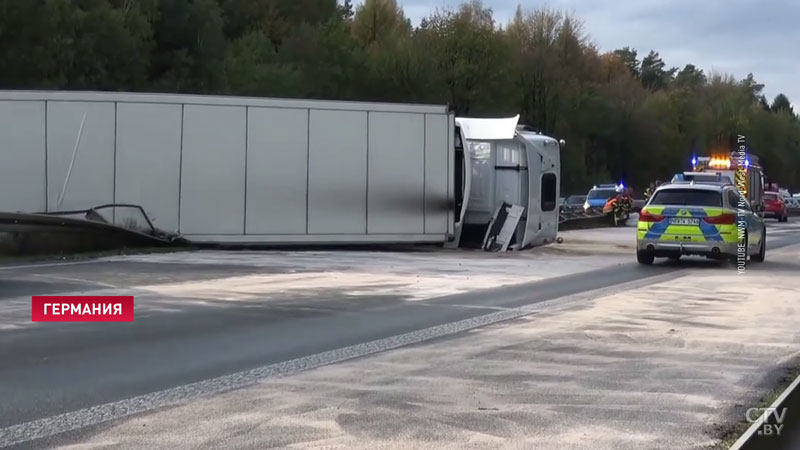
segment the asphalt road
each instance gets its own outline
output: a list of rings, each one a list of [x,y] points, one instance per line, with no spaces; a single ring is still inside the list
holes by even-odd
[[[291,298],[284,302],[234,304],[223,308],[195,305],[187,306],[179,312],[138,314],[135,323],[48,324],[44,326],[13,328],[0,331],[0,429],[9,426],[233,373],[483,315],[504,308],[514,308],[591,290],[677,271],[688,264],[660,264],[646,268],[633,263],[620,267],[613,267],[531,283],[450,296],[427,301],[403,302],[388,295],[355,301],[334,295],[324,298]],[[60,281],[33,282],[16,275],[43,270],[37,267],[0,270],[0,304],[7,298],[53,293],[87,286],[66,277]],[[187,280],[213,276],[241,274],[241,268],[173,264],[169,269]],[[106,273],[116,273],[119,280],[145,275],[148,268],[123,261],[104,263]],[[769,248],[800,243],[800,235],[789,233],[769,238]],[[76,266],[52,265],[45,270],[56,277],[68,267],[74,272]],[[88,275],[93,269],[90,263],[85,268]]]

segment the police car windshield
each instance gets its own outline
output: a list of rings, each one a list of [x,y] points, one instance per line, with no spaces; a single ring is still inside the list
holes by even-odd
[[[616,194],[616,189],[600,189],[594,190],[593,188],[588,195],[588,199],[606,199]]]
[[[718,207],[722,207],[722,196],[720,192],[708,190],[690,189],[669,189],[657,192],[651,202],[654,205],[690,205],[695,206]]]

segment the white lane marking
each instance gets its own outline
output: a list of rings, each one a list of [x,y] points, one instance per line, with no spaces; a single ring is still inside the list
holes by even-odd
[[[89,284],[101,287],[114,289],[118,289],[119,287],[111,284],[95,281],[78,278],[66,277],[53,275],[35,274],[29,275],[34,277],[50,279],[66,281],[78,282],[86,284]]]
[[[674,279],[683,275],[689,269],[683,269],[664,274],[562,297],[519,308],[514,308],[373,341],[316,354],[168,389],[15,425],[0,429],[0,447],[12,446],[103,423],[160,408],[182,404],[202,398],[251,385],[261,380],[292,375],[312,369],[382,352],[526,316],[556,304],[567,304]]]
[[[776,249],[767,249],[767,254],[779,254],[793,252],[800,249],[800,243],[795,244],[783,245]],[[767,238],[767,242],[769,242],[769,235]]]
[[[0,270],[12,270],[16,269],[37,268],[45,267],[62,266],[73,265],[86,264],[90,264],[102,262],[108,262],[102,259],[91,259],[93,260],[77,261],[65,262],[43,263],[37,263],[21,265],[9,266],[0,266]]]
[[[471,305],[467,304],[449,304],[437,303],[433,302],[431,303],[420,303],[421,306],[442,307],[469,309],[496,310],[494,311],[508,311],[514,309],[514,308],[492,306]]]

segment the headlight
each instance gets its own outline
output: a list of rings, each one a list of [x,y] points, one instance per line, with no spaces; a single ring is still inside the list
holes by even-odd
[[[590,208],[590,204],[589,204],[588,200],[584,202],[583,207],[586,211],[587,210]]]

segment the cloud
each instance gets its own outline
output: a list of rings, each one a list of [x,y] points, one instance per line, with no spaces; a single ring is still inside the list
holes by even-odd
[[[797,46],[800,41],[800,27],[795,26],[800,13],[800,1],[794,0],[552,0],[545,4],[537,1],[484,0],[484,4],[493,10],[497,21],[503,25],[511,18],[518,4],[531,9],[544,6],[571,12],[584,22],[585,30],[600,49],[608,51],[626,46],[637,49],[641,58],[651,50],[657,51],[668,66],[682,67],[686,64],[694,64],[708,73],[713,71],[731,74],[740,79],[752,72],[758,82],[766,85],[764,92],[770,101],[779,93],[784,93],[795,104],[800,101],[800,86],[797,82],[800,66]],[[437,8],[458,6],[459,1],[441,0],[430,2],[423,0],[398,0],[415,25]]]

